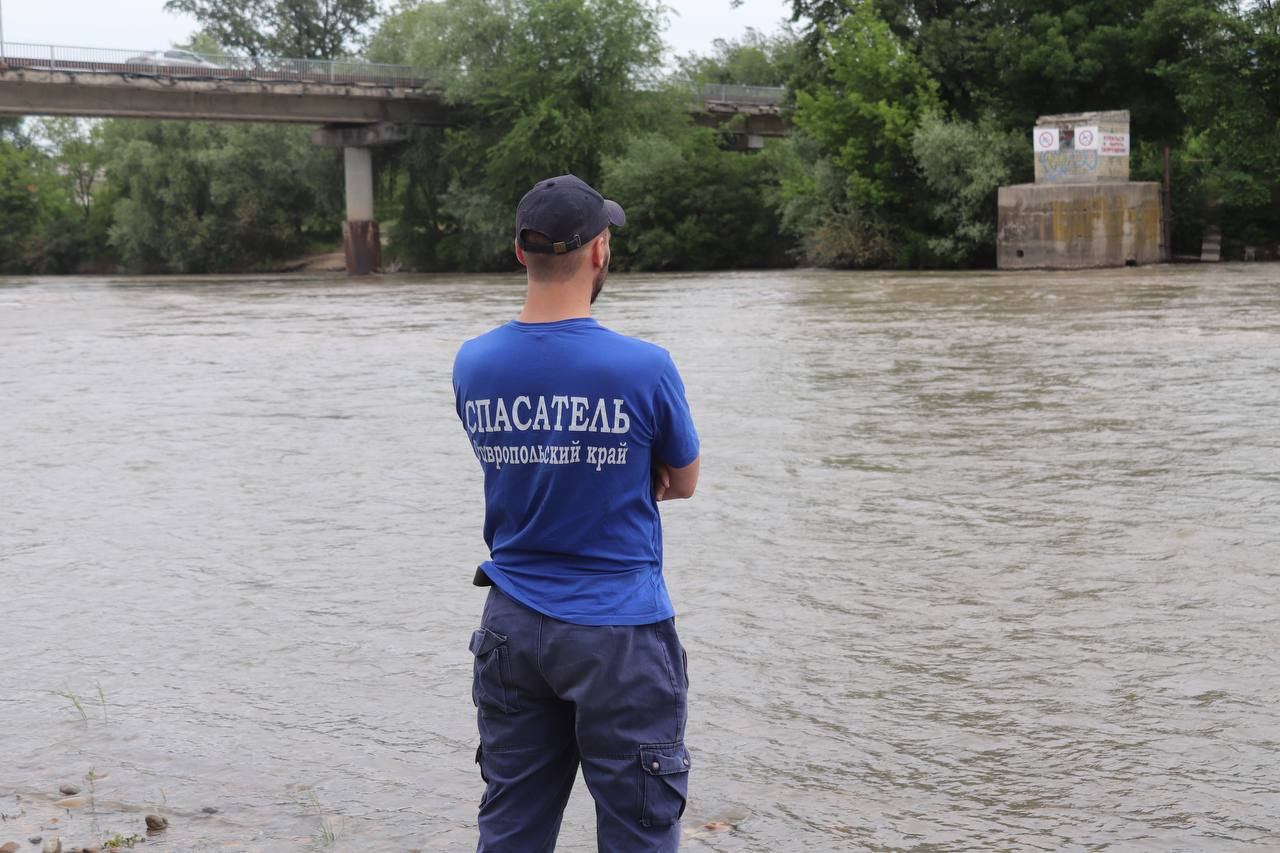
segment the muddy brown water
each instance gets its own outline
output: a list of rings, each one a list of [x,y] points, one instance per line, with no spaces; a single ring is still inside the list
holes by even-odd
[[[1280,266],[1226,265],[1081,273],[888,275],[803,272],[611,277],[597,316],[616,329],[662,342],[681,365],[704,442],[702,486],[694,501],[664,504],[669,582],[690,656],[692,783],[684,849],[726,851],[923,850],[1224,850],[1280,848]],[[468,583],[482,554],[480,473],[452,410],[449,367],[458,342],[512,316],[521,292],[515,277],[241,278],[0,280],[0,842],[60,834],[69,846],[143,830],[142,814],[161,810],[172,822],[145,850],[472,850],[478,778],[467,644],[484,595]],[[591,804],[581,784],[566,816],[560,850],[594,850]],[[94,795],[81,810],[53,806],[68,781]]]

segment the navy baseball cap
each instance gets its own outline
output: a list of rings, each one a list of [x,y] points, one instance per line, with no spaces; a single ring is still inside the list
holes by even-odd
[[[592,240],[610,225],[623,226],[626,220],[624,211],[616,202],[606,199],[588,184],[571,173],[541,181],[526,193],[517,206],[516,217],[516,237],[521,250],[531,253],[563,254],[574,251]],[[527,242],[524,235],[527,231],[539,232],[549,238],[549,244]]]

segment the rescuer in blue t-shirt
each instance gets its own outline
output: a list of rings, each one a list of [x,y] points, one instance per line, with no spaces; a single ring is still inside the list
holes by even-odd
[[[624,225],[623,209],[569,174],[539,182],[520,201],[516,216],[516,255],[529,274],[526,301],[517,319],[463,344],[455,360],[453,379],[457,411],[485,478],[484,536],[491,556],[477,571],[476,583],[492,586],[469,648],[475,656],[473,690],[481,742],[476,757],[487,786],[479,807],[479,851],[541,851],[553,849],[579,764],[596,804],[598,849],[610,851],[676,851],[691,761],[684,742],[688,682],[686,661],[662,573],[663,553],[658,501],[692,497],[699,473],[699,444],[679,374],[665,349],[607,330],[589,316],[604,283],[610,259],[610,225]]]

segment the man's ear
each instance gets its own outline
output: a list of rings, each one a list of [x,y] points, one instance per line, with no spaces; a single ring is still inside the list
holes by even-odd
[[[607,254],[607,244],[609,237],[609,231],[607,228],[592,242],[592,253],[591,258],[593,267],[599,269],[605,265]]]
[[[516,259],[521,265],[527,267],[526,257],[520,245],[518,240],[514,241]]]

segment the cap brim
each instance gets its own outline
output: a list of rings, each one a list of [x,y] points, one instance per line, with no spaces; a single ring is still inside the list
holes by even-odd
[[[614,201],[608,199],[604,199],[603,204],[611,224],[615,226],[624,226],[626,222],[626,216],[622,207]]]

